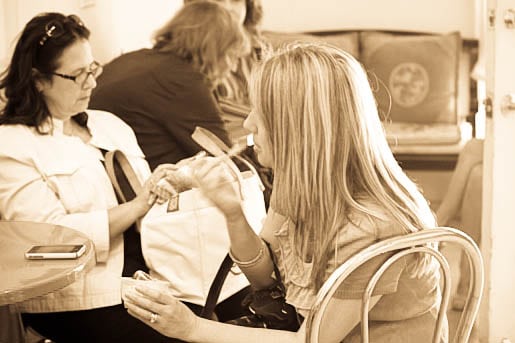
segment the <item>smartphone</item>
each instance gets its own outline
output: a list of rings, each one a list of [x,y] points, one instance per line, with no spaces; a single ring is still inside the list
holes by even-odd
[[[86,248],[84,244],[66,244],[62,245],[40,245],[31,247],[25,254],[25,258],[30,260],[53,259],[75,259],[80,257],[85,252]]]

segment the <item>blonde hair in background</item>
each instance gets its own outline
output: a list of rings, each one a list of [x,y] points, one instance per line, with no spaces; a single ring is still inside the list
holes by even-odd
[[[154,48],[166,52],[173,52],[181,58],[190,62],[214,85],[227,74],[240,57],[250,53],[250,44],[244,30],[229,11],[223,6],[212,1],[196,1],[187,4],[180,9],[173,18],[154,34]]]
[[[258,27],[260,26],[263,16],[263,10],[261,0],[245,0],[246,14],[243,24],[247,31],[252,35],[260,35]],[[187,4],[197,0],[183,0],[184,4]],[[220,2],[222,0],[212,0]]]
[[[255,110],[263,116],[272,146],[274,179],[271,203],[275,210],[291,219],[295,225],[294,240],[297,254],[305,261],[310,261],[314,264],[311,279],[317,290],[324,280],[327,264],[335,249],[335,237],[349,220],[349,213],[356,211],[374,217],[384,217],[384,213],[389,214],[392,221],[409,232],[435,226],[434,218],[427,203],[414,184],[400,168],[388,146],[378,114],[375,100],[365,72],[362,67],[351,55],[332,46],[317,43],[291,45],[264,59],[253,71],[250,82],[250,96]],[[380,215],[367,207],[365,200],[371,200],[385,210]]]

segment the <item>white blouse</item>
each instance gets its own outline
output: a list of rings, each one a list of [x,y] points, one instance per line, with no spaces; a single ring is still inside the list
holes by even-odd
[[[22,125],[0,125],[0,218],[7,220],[22,220],[51,223],[66,226],[82,232],[94,242],[97,264],[84,278],[56,292],[21,303],[18,308],[24,312],[48,312],[81,310],[115,305],[121,303],[120,287],[123,264],[123,235],[110,241],[107,210],[118,205],[114,191],[107,174],[102,164],[103,156],[99,149],[111,150],[118,149],[126,154],[141,183],[150,175],[150,170],[131,128],[116,116],[104,111],[88,110],[88,127],[92,136],[88,143],[84,143],[79,137],[63,135],[63,121],[53,119],[53,129],[50,121],[47,126],[49,134],[41,135],[33,128]]]

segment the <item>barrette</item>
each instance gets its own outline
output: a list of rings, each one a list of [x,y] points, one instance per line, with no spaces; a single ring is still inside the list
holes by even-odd
[[[52,37],[53,32],[56,28],[55,24],[54,26],[53,24],[50,28],[45,31],[45,36],[43,36],[39,42],[40,45],[43,46],[47,40],[48,38]]]

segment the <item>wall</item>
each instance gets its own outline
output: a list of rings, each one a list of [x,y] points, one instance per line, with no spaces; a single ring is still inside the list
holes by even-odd
[[[319,31],[337,29],[357,29],[362,28],[373,29],[413,30],[432,32],[446,32],[459,29],[464,37],[478,37],[475,21],[475,1],[469,0],[369,0],[365,1],[347,0],[263,0],[264,14],[263,29],[287,31]],[[103,64],[120,53],[149,45],[152,32],[169,18],[182,5],[182,0],[150,0],[140,1],[106,0],[0,0],[2,11],[0,15],[0,63],[10,55],[10,44],[26,22],[36,13],[51,10],[78,14],[93,31],[91,40],[96,58]],[[87,3],[94,5],[82,6]]]
[[[372,29],[385,29],[436,32],[446,32],[456,30],[460,30],[463,36],[471,38],[478,36],[475,24],[475,0],[369,0],[365,1],[349,0],[282,0],[262,0],[264,8],[264,28],[272,30],[293,31],[319,31],[339,29],[357,29],[361,28]]]
[[[120,27],[119,37],[120,41],[120,46],[122,51],[128,51],[151,45],[150,38],[154,31],[169,20],[173,15],[182,5],[182,0],[170,0],[166,1],[160,0],[146,0],[144,3],[135,1],[130,3],[125,0],[114,0],[117,11],[116,16],[112,17],[115,21],[112,26]]]
[[[0,32],[0,63],[9,59],[17,37],[25,24],[36,14],[42,12],[57,11],[65,13],[78,13],[78,1],[58,0],[47,1],[27,0],[20,1],[12,0],[1,0],[0,15],[0,24],[4,29],[4,37],[2,37]]]
[[[6,34],[5,10],[4,1],[5,0],[0,0],[0,42],[6,42],[7,37]],[[0,43],[0,67],[2,67],[5,63],[4,59],[7,53],[6,51],[7,47],[6,44]]]
[[[150,37],[154,30],[167,21],[182,4],[182,0],[153,0],[139,1],[105,0],[27,0],[20,1],[14,0],[0,0],[0,67],[11,54],[14,42],[18,34],[26,23],[37,13],[51,11],[57,11],[66,14],[78,14],[92,32],[90,39],[95,56],[101,63],[105,63],[122,52],[129,51],[150,45]]]

